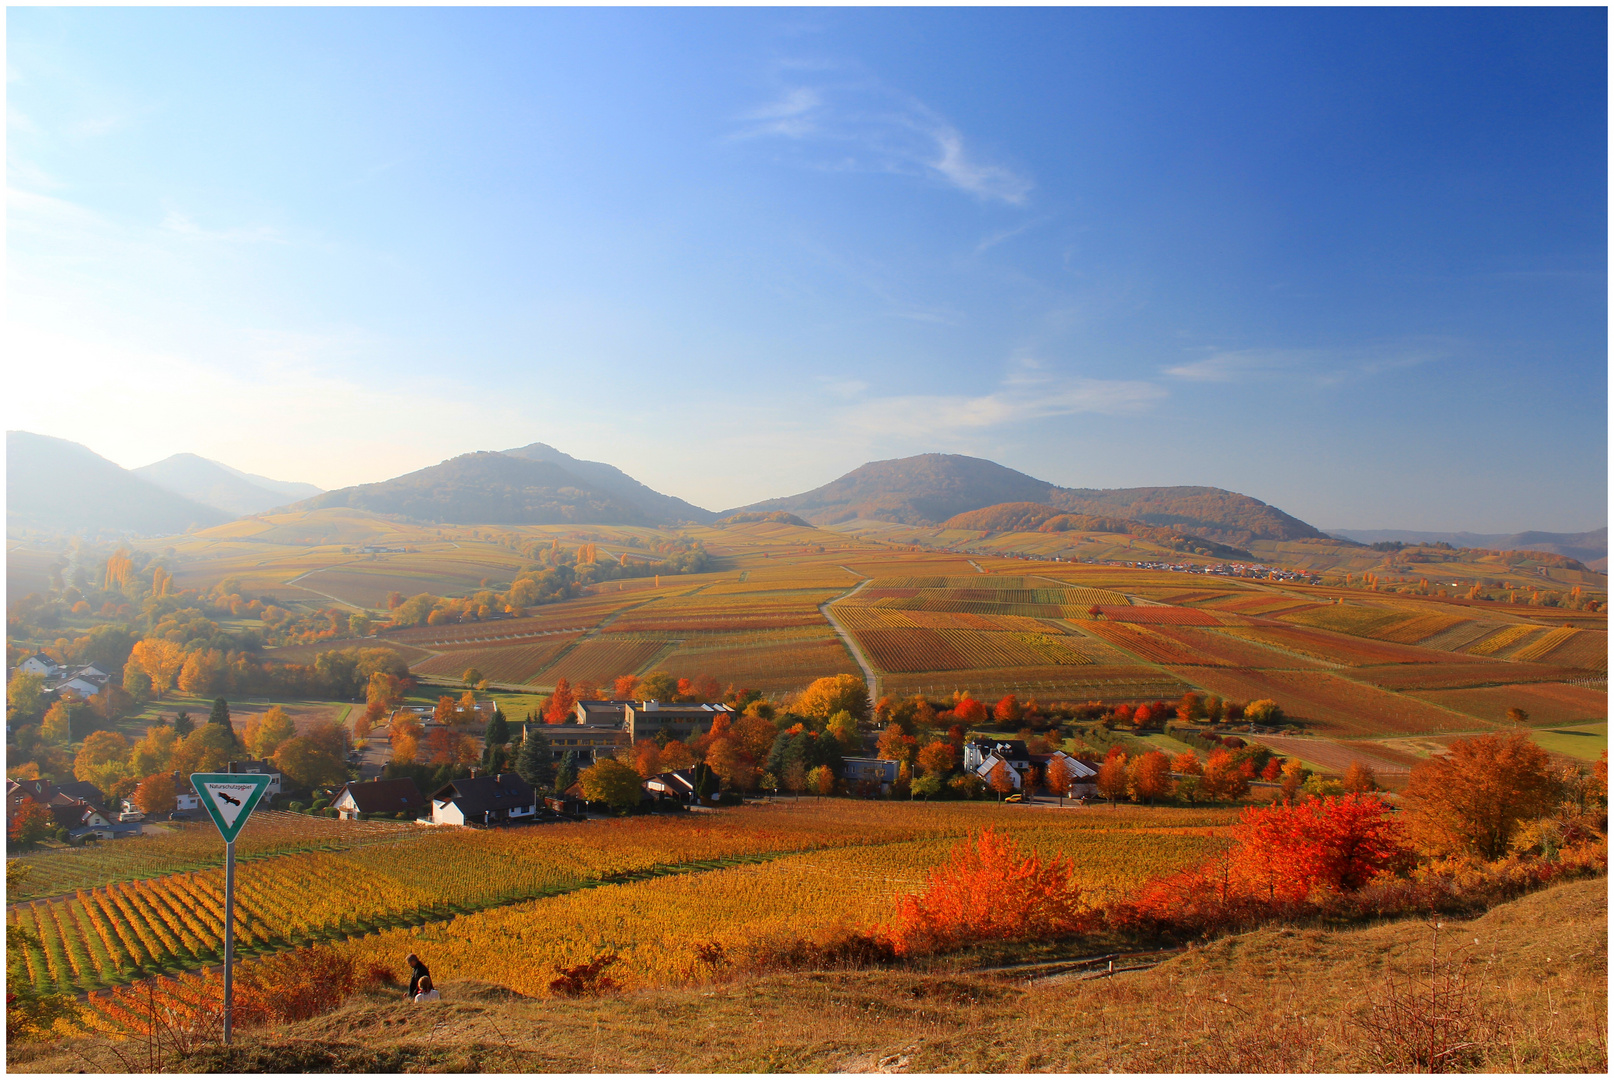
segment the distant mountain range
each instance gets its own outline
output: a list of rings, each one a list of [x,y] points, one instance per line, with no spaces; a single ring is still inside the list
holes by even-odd
[[[729,512],[787,511],[822,527],[860,519],[932,526],[964,513],[1007,503],[1045,504],[1066,513],[1125,519],[1149,525],[1184,529],[1224,544],[1245,545],[1252,539],[1286,540],[1324,537],[1317,529],[1254,498],[1212,487],[1160,487],[1117,489],[1074,489],[1061,487],[987,460],[958,455],[929,454],[869,463],[825,485],[802,494],[759,502]]]
[[[129,533],[162,536],[222,523],[238,516],[173,492],[102,457],[79,444],[58,438],[11,430],[7,434],[7,525],[10,529],[34,529],[56,533]]]
[[[130,470],[134,474],[173,493],[236,516],[259,513],[322,493],[323,489],[310,484],[274,480],[237,470],[218,462],[188,453],[179,453],[155,463]]]
[[[1483,534],[1467,532],[1428,532],[1396,530],[1331,529],[1330,535],[1366,544],[1397,541],[1409,544],[1448,543],[1454,546],[1498,550],[1536,550],[1550,552],[1572,558],[1589,565],[1608,556],[1608,531],[1606,527],[1579,533],[1560,533],[1531,531],[1509,534]]]
[[[652,489],[612,465],[572,457],[544,443],[467,454],[388,480],[325,492],[313,485],[268,479],[192,454],[181,454],[129,471],[74,442],[15,430],[7,434],[7,528],[62,533],[166,535],[214,525],[248,514],[344,507],[432,522],[463,524],[626,524],[647,526],[751,521],[802,522],[822,527],[860,520],[997,531],[1123,530],[1153,536],[1158,529],[1237,548],[1264,541],[1324,539],[1326,534],[1258,499],[1214,487],[1064,488],[981,458],[935,453],[868,463],[817,489],[729,510],[721,515]],[[1457,546],[1550,551],[1606,569],[1607,528],[1576,534],[1529,532],[1506,535],[1335,529],[1332,535],[1359,543],[1444,541]]]

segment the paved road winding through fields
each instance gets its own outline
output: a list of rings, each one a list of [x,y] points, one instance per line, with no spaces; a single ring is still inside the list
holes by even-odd
[[[868,689],[871,703],[878,700],[880,695],[879,678],[874,667],[868,660],[853,636],[842,626],[830,610],[832,604],[851,597],[868,585],[873,578],[865,578],[849,591],[824,603],[819,605],[819,610],[842,640],[849,652],[862,669]],[[841,568],[856,573],[845,566]]]

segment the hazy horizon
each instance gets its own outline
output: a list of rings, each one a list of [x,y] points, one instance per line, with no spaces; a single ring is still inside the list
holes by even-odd
[[[1607,514],[1606,12],[1600,9],[1087,10],[23,9],[8,12],[9,427],[72,440],[130,469],[185,451],[261,476],[334,488],[386,479],[467,452],[545,442],[574,457],[611,463],[654,489],[716,511],[815,488],[869,461],[937,451],[983,457],[1064,487],[1215,486],[1251,495],[1322,528],[1500,533],[1596,529]]]

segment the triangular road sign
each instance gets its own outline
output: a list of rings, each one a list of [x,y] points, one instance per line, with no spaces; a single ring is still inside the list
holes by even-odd
[[[202,805],[219,829],[226,843],[233,843],[269,786],[271,777],[259,774],[199,773],[191,775],[190,779]]]

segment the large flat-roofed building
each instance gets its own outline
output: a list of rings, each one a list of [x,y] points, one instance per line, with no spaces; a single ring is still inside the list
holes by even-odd
[[[702,703],[675,704],[653,701],[629,702],[626,711],[626,724],[629,741],[636,744],[640,739],[653,738],[664,731],[669,739],[685,740],[708,731],[717,716],[727,716],[732,720],[737,714],[735,710],[724,704]]]
[[[620,724],[550,724],[534,723],[524,728],[523,735],[528,729],[540,731],[549,744],[555,761],[559,762],[568,751],[576,751],[578,759],[586,764],[598,759],[611,756],[615,749],[629,744],[626,731]]]
[[[625,727],[627,707],[634,704],[633,700],[579,700],[575,702],[573,717],[568,723],[591,725],[614,724]]]

